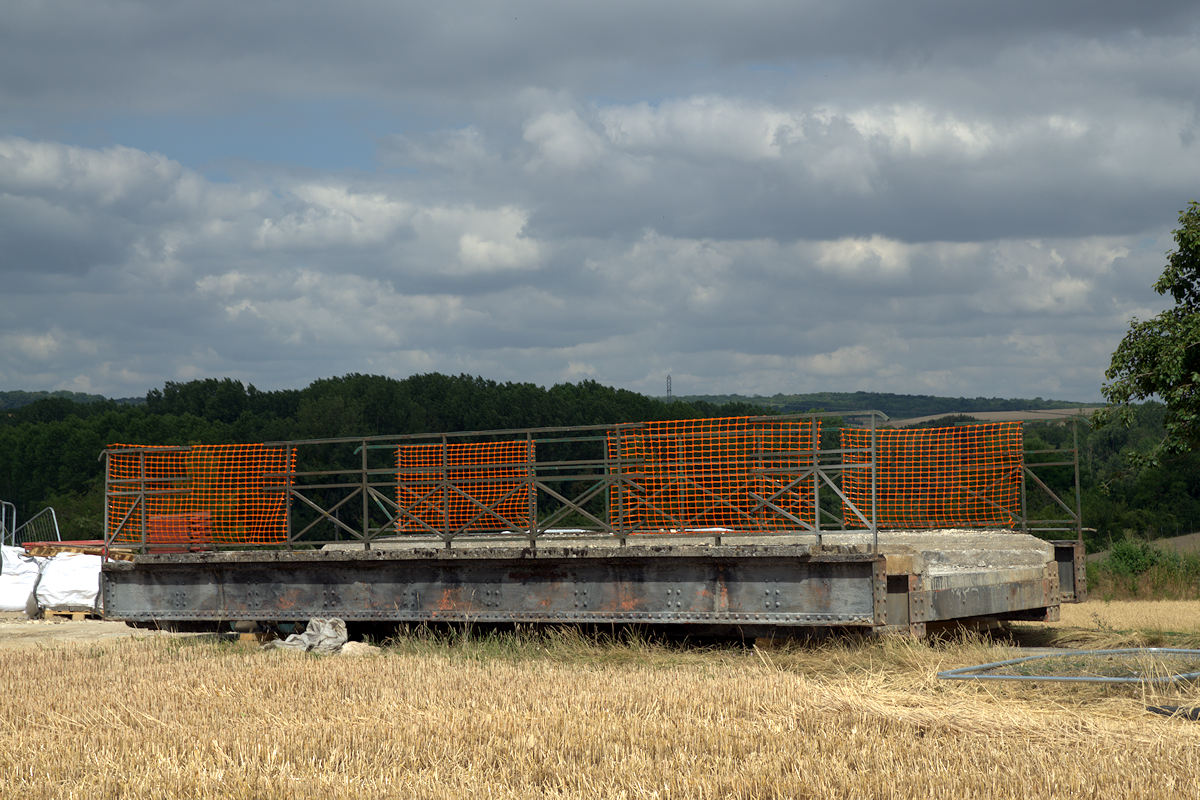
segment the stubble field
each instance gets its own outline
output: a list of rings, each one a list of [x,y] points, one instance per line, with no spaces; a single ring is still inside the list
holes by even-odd
[[[1190,686],[1162,690],[1041,683],[941,682],[938,671],[1017,655],[1003,643],[971,635],[924,643],[897,637],[757,648],[662,645],[631,636],[617,641],[561,631],[491,636],[411,634],[368,656],[317,657],[194,638],[109,639],[0,649],[0,798],[194,797],[267,798],[764,797],[1065,797],[1196,798],[1200,769],[1200,723],[1150,714],[1147,703],[1200,706],[1200,691]],[[1091,646],[1117,645],[1158,632],[1186,647],[1200,634],[1200,602],[1162,606],[1145,602],[1065,607],[1063,624],[1019,627],[1017,636],[1047,642],[1061,635]]]

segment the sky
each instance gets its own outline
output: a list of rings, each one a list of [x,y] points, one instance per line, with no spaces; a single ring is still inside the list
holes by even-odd
[[[689,2],[228,2],[6,0],[0,32],[0,390],[71,390],[127,398],[172,381],[229,376],[262,389],[301,388],[316,379],[356,372],[397,376],[436,372],[549,385],[587,380],[662,396],[670,374],[675,395],[853,391],[1098,400],[1111,353],[1134,317],[1145,319],[1168,306],[1151,288],[1165,263],[1181,208],[1200,195],[1200,9],[1194,2],[894,2],[890,0]]]

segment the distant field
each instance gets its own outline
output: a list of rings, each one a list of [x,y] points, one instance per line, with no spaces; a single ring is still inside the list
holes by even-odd
[[[1047,421],[1062,420],[1079,416],[1089,416],[1102,406],[1063,409],[1049,409],[1018,411],[958,412],[942,413],[903,419],[892,419],[886,424],[897,427],[903,427],[932,421],[950,416],[966,415],[983,422],[1020,421]]]
[[[1194,533],[1176,537],[1153,540],[1152,544],[1166,550],[1181,553],[1190,553],[1200,551],[1200,533]]]
[[[484,638],[407,637],[375,656],[322,658],[232,644],[165,638],[0,650],[0,797],[444,798],[879,798],[1050,797],[1193,798],[1200,765],[1200,725],[1145,712],[1146,700],[1198,705],[1196,689],[1163,694],[1060,684],[986,684],[938,681],[937,670],[1006,658],[1013,649],[974,637],[942,644],[896,637],[757,649],[672,647],[635,640],[613,644],[569,633]],[[1112,634],[1084,613],[1080,626],[1029,626],[1030,630]],[[1154,608],[1141,614],[1171,620],[1196,610]]]
[[[1143,634],[1167,632],[1188,635],[1200,634],[1200,600],[1152,600],[1103,602],[1099,599],[1080,604],[1063,604],[1060,622],[1049,627],[1060,629],[1075,628],[1092,629],[1098,634],[1108,631],[1139,631]],[[1200,646],[1200,641],[1186,643],[1190,647]]]
[[[1193,533],[1180,536],[1152,540],[1152,545],[1168,552],[1176,552],[1182,554],[1200,552],[1200,533]],[[1098,561],[1107,558],[1109,551],[1105,550],[1087,554],[1088,561]]]

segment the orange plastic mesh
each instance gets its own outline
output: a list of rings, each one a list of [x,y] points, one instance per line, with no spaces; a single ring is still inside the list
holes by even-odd
[[[493,442],[402,445],[397,448],[399,516],[396,527],[400,533],[432,532],[489,531],[529,528],[534,455],[534,443],[530,440]]]
[[[268,447],[261,444],[199,445],[183,448],[113,444],[108,452],[108,537],[116,543],[141,543],[144,525],[146,544],[186,547],[216,544],[273,544],[287,542],[286,493],[295,464],[295,448]]]
[[[883,528],[1012,527],[1019,518],[1020,477],[1023,460],[1022,426],[1018,421],[956,427],[876,431],[877,499],[877,526]],[[871,506],[871,476],[868,468],[845,470],[842,486],[847,498],[869,518]],[[844,428],[841,432],[842,448],[865,450],[844,454],[844,464],[870,464],[870,430]],[[846,528],[866,526],[843,504]]]
[[[614,527],[645,532],[716,527],[737,530],[796,530],[815,524],[814,496],[811,476],[800,478],[805,469],[811,470],[820,432],[819,420],[775,421],[744,417],[708,419],[653,422],[634,427],[622,427],[607,436],[609,470],[621,477],[609,496],[609,520]]]

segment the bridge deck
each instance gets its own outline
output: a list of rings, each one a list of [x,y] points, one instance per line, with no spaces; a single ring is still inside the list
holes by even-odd
[[[305,551],[222,551],[136,555],[132,561],[107,563],[103,575],[103,600],[107,617],[149,623],[251,620],[281,622],[333,616],[352,621],[639,623],[749,628],[852,627],[922,631],[927,622],[984,617],[1053,618],[1060,602],[1060,565],[1064,558],[1052,543],[1007,531],[880,532],[879,552],[871,552],[870,534],[827,534],[819,546],[811,536],[728,537],[719,544],[692,536],[632,536],[627,543],[564,534],[544,536],[533,549],[523,542],[483,537],[456,540],[452,549],[432,538],[406,536],[372,543],[370,549],[352,543]]]

